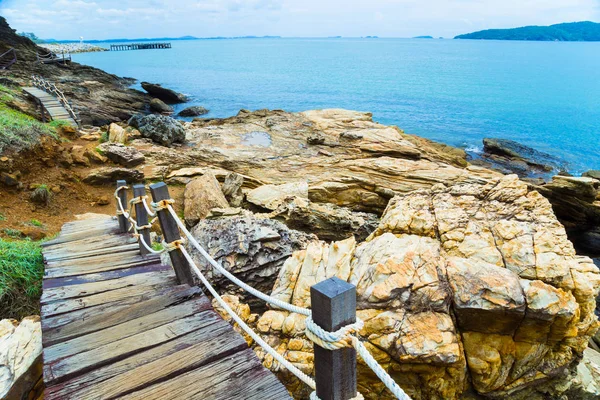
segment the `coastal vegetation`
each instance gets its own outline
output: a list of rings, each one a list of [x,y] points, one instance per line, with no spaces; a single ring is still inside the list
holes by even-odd
[[[492,29],[456,36],[455,39],[473,39],[496,40],[514,40],[537,41],[600,41],[600,23],[586,22],[565,23],[548,26],[529,26],[510,29]]]
[[[0,239],[0,319],[9,318],[20,319],[26,316],[39,313],[39,300],[41,293],[41,286],[44,268],[40,242],[28,240]]]
[[[56,128],[61,124],[45,124],[38,121],[34,118],[20,111],[14,109],[9,107],[16,96],[15,90],[5,86],[0,85],[0,153],[8,149],[18,151],[28,148],[37,143],[44,136],[56,136]]]

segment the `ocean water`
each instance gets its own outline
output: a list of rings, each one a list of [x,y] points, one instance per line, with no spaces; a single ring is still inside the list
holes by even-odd
[[[287,39],[270,39],[173,41],[173,49],[74,54],[74,61],[94,66],[115,74],[161,84],[191,96],[192,102],[177,106],[177,110],[190,105],[201,105],[211,110],[207,117],[225,117],[234,115],[241,109],[283,109],[291,111],[326,108],[343,108],[372,112],[375,120],[384,124],[393,124],[408,132],[476,152],[481,149],[484,136],[511,139],[559,157],[568,162],[571,173],[579,173],[589,169],[600,169],[600,43],[538,42],[404,39]]]

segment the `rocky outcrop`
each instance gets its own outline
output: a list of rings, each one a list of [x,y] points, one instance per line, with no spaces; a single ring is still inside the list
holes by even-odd
[[[108,142],[101,144],[98,148],[103,156],[104,154],[109,159],[114,162],[129,168],[142,164],[145,160],[144,155],[138,150],[133,147],[127,146],[120,143],[112,143]]]
[[[280,204],[284,202],[286,198],[293,197],[304,199],[308,199],[308,186],[307,182],[295,182],[291,183],[278,185],[265,185],[248,192],[246,198],[248,202],[260,207],[270,210],[274,210],[278,208]]]
[[[118,167],[103,167],[91,171],[83,180],[84,183],[95,185],[113,185],[118,180],[125,180],[128,182],[140,182],[144,180],[144,175],[141,171],[134,169],[130,169]]]
[[[504,173],[514,173],[522,177],[544,177],[553,172],[564,171],[567,167],[566,163],[558,158],[549,154],[545,153],[511,140],[492,138],[483,138],[484,152],[481,158],[492,167],[499,170]]]
[[[159,99],[167,103],[171,104],[178,103],[182,103],[188,101],[186,96],[171,89],[165,88],[158,84],[154,84],[146,82],[141,83],[142,88],[148,92],[151,96]]]
[[[0,320],[0,399],[34,399],[41,398],[43,389],[38,388],[33,389],[42,378],[42,338],[40,318],[36,316],[24,318],[20,323],[15,320]]]
[[[239,207],[242,203],[244,199],[244,195],[242,190],[242,186],[244,182],[244,178],[242,175],[235,173],[228,173],[225,177],[222,187],[222,191],[229,204],[233,207]]]
[[[129,120],[128,124],[132,127],[138,129],[144,138],[148,138],[155,142],[164,146],[170,146],[174,143],[182,143],[185,141],[186,135],[184,128],[179,121],[167,116],[159,115],[148,115],[144,116],[140,115],[135,115]]]
[[[165,103],[161,100],[157,98],[155,98],[150,101],[150,109],[155,112],[169,114],[173,112],[173,108]]]
[[[554,212],[566,229],[570,239],[581,253],[596,257],[600,257],[600,181],[591,177],[580,177],[554,176],[552,181],[544,185],[532,186],[549,200],[552,204]]]
[[[265,292],[270,291],[281,268],[286,259],[291,256],[293,252],[305,248],[312,241],[316,240],[315,236],[292,230],[280,222],[264,218],[260,218],[247,211],[242,214],[225,218],[201,220],[191,232],[201,245],[224,267],[239,278],[247,282],[251,282],[254,287]],[[196,262],[206,273],[207,277],[221,289],[233,292],[238,292],[228,280],[214,270],[198,252],[192,246],[186,245]],[[264,307],[262,303],[246,293],[240,293],[251,306],[260,309]]]
[[[374,214],[359,212],[354,212],[346,208],[336,206],[332,204],[319,204],[300,197],[288,197],[279,204],[276,210],[267,215],[271,218],[282,221],[290,228],[314,234],[320,239],[329,241],[340,240],[353,236],[359,241],[365,240],[377,227],[379,218]]]
[[[179,112],[178,115],[182,117],[194,117],[203,115],[208,114],[209,110],[201,106],[192,106],[184,109]]]
[[[184,218],[187,225],[191,227],[196,225],[200,220],[206,218],[212,208],[227,208],[229,205],[222,192],[219,183],[213,174],[208,173],[200,177],[194,179],[186,185],[184,196]]]
[[[600,288],[600,272],[589,258],[577,256],[562,226],[556,219],[548,201],[512,175],[483,184],[436,185],[432,188],[394,197],[388,206],[378,227],[364,243],[358,243],[352,238],[332,243],[311,242],[306,249],[294,253],[285,263],[273,288],[272,295],[299,306],[310,306],[310,286],[333,275],[356,285],[358,315],[366,324],[360,335],[379,361],[414,399],[457,399],[470,388],[489,398],[516,398],[523,390],[562,376],[565,371],[575,366],[599,324],[594,314],[595,300]],[[271,309],[260,316],[255,326],[291,361],[307,372],[312,372],[311,346],[302,336],[304,316]],[[380,382],[359,363],[359,387],[368,399],[387,398]]]

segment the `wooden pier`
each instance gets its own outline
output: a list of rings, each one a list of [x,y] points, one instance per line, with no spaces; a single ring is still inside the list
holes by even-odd
[[[161,42],[155,43],[140,43],[118,44],[110,44],[110,50],[113,51],[137,50],[154,49],[168,49],[172,48],[171,43]]]

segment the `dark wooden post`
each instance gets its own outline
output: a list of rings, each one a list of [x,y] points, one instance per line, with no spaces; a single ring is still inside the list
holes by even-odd
[[[148,218],[148,214],[146,209],[142,203],[138,203],[135,205],[136,215],[136,222],[139,227],[149,224]],[[145,228],[138,231],[141,236],[146,244],[150,247],[151,245],[150,228]],[[137,184],[133,186],[133,196],[138,197],[145,196],[145,186],[142,184]],[[142,243],[140,238],[139,243],[140,251],[143,256],[147,255],[149,252],[146,248]]]
[[[120,230],[121,233],[125,233],[129,230],[130,224],[128,220],[123,214],[119,215],[118,214],[118,218]],[[123,209],[127,212],[128,207],[127,196],[127,191],[123,189],[118,192],[118,196],[121,202]],[[122,180],[117,180],[117,189],[127,185],[126,181]],[[119,205],[117,201],[117,211],[120,211]]]
[[[345,348],[333,351],[327,350],[315,345],[314,350],[315,379],[317,396],[322,400],[349,400],[357,395],[356,370],[356,350],[352,348]],[[326,331],[333,332],[349,324],[356,322],[356,287],[338,278],[334,277],[321,282],[311,287],[311,305],[313,321]]]
[[[177,249],[169,253],[177,279],[180,284],[186,283],[190,285],[194,285],[193,276],[190,267],[181,250]],[[159,210],[157,214],[165,242],[170,243],[181,238],[179,230],[175,220],[168,210]],[[164,182],[160,182],[149,186],[154,202],[158,203],[159,201],[170,199],[168,188]]]

